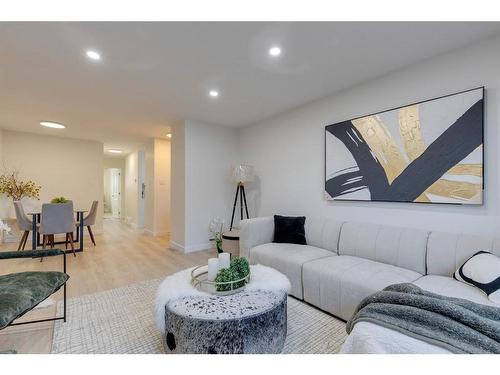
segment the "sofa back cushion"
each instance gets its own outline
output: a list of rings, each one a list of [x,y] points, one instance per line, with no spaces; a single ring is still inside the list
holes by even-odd
[[[337,253],[338,251],[338,245],[340,230],[342,222],[331,219],[323,219],[306,217],[305,228],[307,244],[313,246],[325,249]]]
[[[469,258],[479,251],[488,251],[500,257],[500,238],[494,238],[490,237],[440,232],[432,232],[429,237],[427,252],[427,271],[428,275],[452,276],[455,271]]]
[[[424,230],[406,228],[364,223],[347,222],[343,224],[340,235],[339,248],[339,255],[346,255],[359,257],[392,265],[415,271],[421,274],[426,274],[426,249],[429,232]]]

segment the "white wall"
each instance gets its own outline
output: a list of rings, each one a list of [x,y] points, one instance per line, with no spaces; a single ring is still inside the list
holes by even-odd
[[[134,152],[126,156],[125,163],[125,216],[124,214],[125,222],[134,227],[137,227],[138,215],[138,152]]]
[[[171,216],[171,247],[181,250],[184,250],[185,245],[186,223],[185,205],[186,201],[185,187],[186,185],[186,172],[185,128],[184,124],[172,126],[171,131],[172,135],[171,142]]]
[[[183,130],[174,130],[172,140],[172,246],[188,252],[210,248],[208,225],[215,216],[230,220],[233,199],[236,186],[231,179],[231,169],[239,159],[239,145],[238,130],[230,128],[192,121],[186,121]],[[182,228],[182,218],[181,205],[177,201],[182,198],[184,193],[184,228]],[[182,173],[184,173],[184,191],[182,191]],[[179,137],[179,133],[184,136],[184,142]],[[181,164],[184,156],[184,165]],[[184,237],[181,230],[184,229]]]
[[[64,196],[74,202],[75,207],[90,209],[93,200],[98,200],[100,206],[94,232],[102,232],[103,192],[103,144],[98,142],[49,136],[4,130],[2,143],[4,167],[8,169],[18,169],[22,178],[33,180],[42,187],[40,194],[40,201],[24,201],[27,210],[41,207],[42,203],[48,202],[56,196]]]
[[[145,224],[144,228],[147,233],[154,236],[165,235],[170,232],[170,182],[171,178],[170,161],[170,141],[162,139],[154,139],[141,147],[145,153],[146,179],[145,202]]]
[[[494,38],[479,44],[415,65],[316,102],[301,107],[241,130],[242,162],[255,165],[258,179],[250,188],[249,194],[253,212],[261,215],[282,214],[331,217],[341,220],[364,221],[448,231],[496,235],[500,232],[500,173],[498,168],[500,141],[500,73],[500,38]],[[325,125],[435,97],[483,85],[486,87],[485,110],[485,204],[481,206],[457,206],[367,202],[328,202],[323,199],[324,183],[324,129]]]
[[[170,196],[171,186],[171,144],[169,140],[155,139],[154,144],[154,198],[155,202],[154,209],[154,222],[153,235],[159,235],[167,234],[170,232],[171,210]]]
[[[145,159],[145,188],[144,211],[144,228],[147,233],[154,234],[155,230],[155,203],[156,205],[155,196],[155,157],[154,140],[152,140],[140,148],[144,151]]]

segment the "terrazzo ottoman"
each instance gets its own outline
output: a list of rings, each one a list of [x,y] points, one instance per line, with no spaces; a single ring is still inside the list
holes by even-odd
[[[241,354],[280,353],[284,347],[287,331],[287,292],[255,291],[244,291],[236,294],[224,296],[209,295],[178,298],[167,303],[165,307],[165,334],[164,345],[166,354]]]

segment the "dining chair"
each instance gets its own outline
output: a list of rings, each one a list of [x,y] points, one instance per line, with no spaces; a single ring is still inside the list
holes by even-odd
[[[24,232],[23,233],[17,250],[24,250],[30,231],[32,231],[32,222],[25,213],[22,203],[19,201],[14,201],[14,205],[16,218],[19,229]],[[35,235],[37,234],[32,234]]]
[[[42,205],[41,219],[39,232],[43,237],[43,249],[45,249],[47,243],[54,245],[54,235],[59,234],[66,234],[66,246],[69,241],[72,252],[73,250],[73,255],[76,257],[73,240],[73,232],[75,229],[75,224],[73,206],[73,202],[67,202],[69,203],[55,204],[50,203]]]
[[[92,241],[93,245],[96,246],[96,244],[93,233],[91,227],[91,226],[95,225],[98,207],[98,201],[93,201],[91,208],[88,214],[84,217],[83,221],[83,225],[87,227],[90,236]],[[77,225],[79,224],[78,222]]]

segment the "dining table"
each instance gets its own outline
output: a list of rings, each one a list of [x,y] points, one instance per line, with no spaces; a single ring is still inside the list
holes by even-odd
[[[74,250],[76,252],[83,252],[84,248],[84,214],[89,211],[82,209],[75,209],[74,212],[76,216],[76,220],[79,224],[77,229],[76,227],[76,235],[73,242],[75,243],[79,243],[79,247]],[[28,215],[32,216],[32,233],[36,233],[36,235],[32,235],[32,250],[36,250],[38,246],[42,246],[40,239],[40,234],[37,229],[37,224],[39,224],[41,219],[41,211],[33,211],[28,213]],[[56,245],[63,244],[67,242],[65,241],[58,241],[53,243]],[[71,250],[66,250],[66,253],[70,253],[74,251]]]

